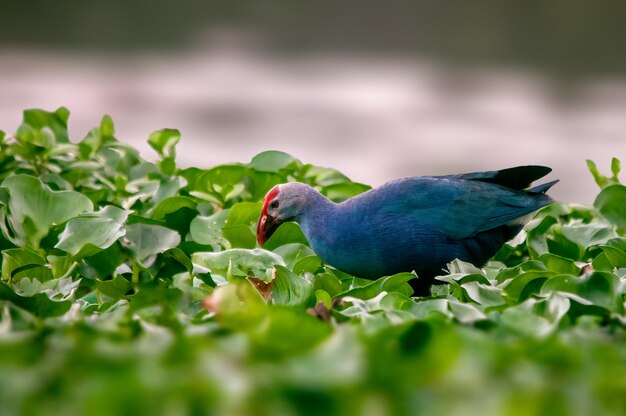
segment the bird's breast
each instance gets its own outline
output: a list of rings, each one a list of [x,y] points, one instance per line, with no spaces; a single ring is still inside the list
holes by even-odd
[[[412,271],[421,263],[429,263],[429,250],[435,250],[442,245],[442,236],[415,220],[410,218],[389,214],[382,211],[370,211],[366,210],[356,211],[345,210],[326,217],[311,218],[301,224],[304,233],[315,253],[328,264],[343,271],[360,277],[375,278],[403,271]]]

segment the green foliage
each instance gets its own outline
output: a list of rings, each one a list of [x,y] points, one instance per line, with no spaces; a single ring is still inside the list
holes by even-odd
[[[107,116],[76,145],[69,140],[66,127],[69,112],[63,108],[56,111],[28,110],[15,136],[0,135],[0,261],[0,403],[4,414],[310,414],[626,414],[626,311],[626,190],[619,182],[620,161],[613,160],[611,177],[602,176],[592,162],[587,163],[601,190],[592,207],[555,203],[542,211],[482,269],[454,260],[427,298],[411,298],[410,272],[368,281],[328,267],[311,250],[297,224],[284,224],[261,249],[256,243],[255,230],[264,194],[276,184],[288,181],[307,182],[337,202],[369,189],[332,169],[308,165],[285,153],[272,151],[259,154],[248,163],[181,169],[174,162],[180,132],[166,129],[153,133],[148,140],[160,159],[155,163],[145,162],[136,150],[117,141],[112,120]]]

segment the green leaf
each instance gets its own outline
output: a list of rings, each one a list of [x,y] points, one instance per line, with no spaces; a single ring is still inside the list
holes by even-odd
[[[104,137],[113,137],[115,134],[115,130],[114,123],[112,119],[109,115],[104,115],[101,120],[99,128],[100,128],[100,135]]]
[[[481,305],[485,307],[490,307],[499,306],[505,304],[505,301],[502,295],[502,290],[498,288],[473,281],[462,285],[462,287],[466,292],[469,298]]]
[[[563,236],[559,227],[555,227],[551,235],[548,236],[546,240],[549,252],[561,257],[573,260],[584,260],[582,257],[584,252],[584,248],[572,242]]]
[[[71,277],[63,277],[47,281],[42,283],[42,292],[46,294],[51,300],[58,301],[73,300],[74,294],[78,288],[81,282],[81,278],[75,280]]]
[[[448,301],[445,299],[431,299],[425,298],[414,301],[414,305],[410,308],[413,315],[418,319],[425,320],[435,316],[438,317],[443,316],[448,317],[451,313],[448,307]]]
[[[26,277],[37,279],[38,281],[42,282],[53,279],[52,271],[48,267],[45,259],[38,253],[28,248],[15,248],[2,251],[2,279],[6,281],[16,281]]]
[[[229,165],[221,165],[208,170],[204,171],[198,180],[207,184],[213,189],[217,190],[223,197],[229,192],[223,192],[227,185],[233,186],[241,183],[248,173],[248,169],[246,166],[239,164],[231,164]]]
[[[147,257],[158,254],[175,247],[180,243],[180,235],[175,231],[162,226],[149,224],[137,223],[126,225],[126,237],[130,248],[140,262],[144,261]]]
[[[274,283],[272,291],[271,298],[274,304],[293,306],[304,306],[308,304],[313,292],[313,284],[305,279],[298,276],[288,269],[277,264],[274,269]]]
[[[561,230],[562,234],[570,241],[576,244],[583,250],[591,246],[602,244],[613,238],[617,237],[617,235],[613,229],[607,225],[595,222],[590,224],[582,224],[562,225]]]
[[[346,183],[351,182],[349,178],[337,170],[332,168],[321,167],[308,165],[309,166],[308,170],[306,174],[306,179],[313,182],[315,184],[324,187],[340,183]]]
[[[173,248],[164,252],[164,256],[174,259],[183,266],[189,273],[193,273],[193,264],[190,259],[181,249],[177,248]]]
[[[241,202],[233,205],[230,209],[224,226],[230,226],[242,224],[250,226],[257,223],[261,212],[261,203]]]
[[[447,268],[450,274],[469,274],[484,275],[483,270],[475,266],[471,263],[463,261],[456,259],[451,262],[447,264]]]
[[[205,303],[210,312],[215,313],[215,318],[223,327],[238,330],[256,332],[263,328],[268,318],[268,308],[264,300],[257,290],[248,282],[248,281],[240,280],[218,287]]]
[[[175,157],[175,147],[181,139],[181,135],[179,131],[175,129],[161,129],[150,134],[148,141],[149,145],[162,157]]]
[[[119,244],[113,244],[108,248],[93,255],[85,258],[80,262],[79,269],[80,275],[94,279],[98,279],[102,280],[109,276],[123,263],[124,259]]]
[[[90,256],[109,247],[121,237],[125,235],[126,231],[123,227],[130,212],[113,206],[107,206],[99,211],[91,214],[87,214],[69,221],[64,230],[59,237],[59,242],[54,246],[73,255],[76,260]]]
[[[408,283],[408,281],[417,277],[411,273],[400,273],[394,275],[380,278],[365,286],[352,289],[342,292],[336,296],[344,297],[347,296],[366,300],[374,297],[383,291],[388,292],[398,292],[407,296],[410,296],[413,292],[413,290]]]
[[[48,267],[51,269],[52,273],[55,278],[62,278],[67,277],[72,274],[77,265],[72,256],[66,255],[58,256],[60,255],[51,255],[53,254],[47,256],[47,260],[49,263]]]
[[[315,255],[300,257],[295,263],[292,268],[294,272],[299,275],[306,273],[315,273],[322,268],[323,264],[322,259]]]
[[[317,305],[321,302],[324,306],[324,307],[328,309],[332,308],[332,298],[326,291],[322,290],[316,290],[314,291],[315,299],[315,304]]]
[[[512,279],[504,289],[504,293],[511,299],[516,302],[524,299],[522,295],[528,286],[538,290],[540,289],[535,286],[542,284],[545,280],[550,278],[556,274],[554,272],[544,271],[528,271],[530,272],[525,272]],[[526,290],[527,295],[530,294]]]
[[[226,278],[228,270],[234,276],[240,277],[253,276],[263,280],[267,271],[272,269],[276,265],[285,266],[283,259],[279,256],[269,251],[261,249],[248,250],[246,249],[232,249],[219,252],[201,252],[193,253],[191,259],[193,263],[209,269],[213,275],[218,274]]]
[[[614,157],[611,161],[611,167],[612,177],[608,177],[600,173],[595,163],[591,160],[587,160],[587,166],[594,179],[600,188],[604,189],[612,185],[619,184],[619,174],[621,169],[621,165],[620,160]]]
[[[589,171],[592,175],[593,176],[595,181],[600,188],[603,188],[606,184],[607,182],[607,178],[603,175],[601,174],[597,168],[597,165],[591,160],[587,159],[586,161],[587,167]]]
[[[199,244],[208,245],[225,245],[227,241],[222,234],[222,229],[225,223],[229,211],[220,211],[208,217],[202,216],[198,216],[191,221],[190,226],[190,233],[193,240]]]
[[[130,302],[131,311],[135,311],[143,308],[155,306],[168,307],[173,307],[177,301],[181,298],[182,294],[181,290],[177,288],[171,287],[168,283],[161,279],[154,279],[154,280],[139,287],[136,293],[127,297]]]
[[[334,298],[340,293],[342,292],[343,288],[341,281],[334,275],[328,272],[324,272],[317,275],[313,278],[313,284],[314,290],[318,291],[319,290],[323,291],[329,295]]]
[[[547,306],[546,315],[553,323],[558,323],[565,315],[569,311],[571,303],[569,297],[559,292],[554,292],[549,298],[547,302]]]
[[[594,258],[592,262],[592,266],[593,270],[601,271],[605,271],[612,272],[614,268],[613,264],[611,262],[605,252],[602,252]]]
[[[18,128],[15,134],[16,139],[22,143],[27,143],[42,147],[51,150],[56,144],[67,143],[69,142],[67,130],[67,123],[69,116],[69,112],[65,107],[60,107],[54,112],[49,112],[38,109],[33,109],[25,110],[23,114],[23,122]]]
[[[287,178],[285,176],[271,172],[262,172],[254,170],[249,171],[249,178],[251,182],[248,186],[251,201],[260,201],[270,189],[276,185],[287,182]]]
[[[617,248],[612,246],[606,245],[602,245],[604,246],[600,246],[606,256],[612,267],[617,268],[622,267],[626,268],[626,251]]]
[[[92,158],[102,147],[108,143],[112,143],[116,142],[115,136],[115,129],[113,121],[110,116],[106,115],[101,120],[99,127],[94,128],[88,132],[88,133],[78,145],[79,152],[82,159]],[[72,165],[73,168],[77,169],[83,169],[90,166],[92,170],[94,164],[96,168],[100,168],[100,163],[84,161],[86,162],[77,162]]]
[[[17,294],[7,285],[3,282],[0,282],[0,299],[8,301],[19,307],[24,309],[37,316],[42,318],[60,316],[65,314],[70,309],[72,302],[67,300],[59,301],[51,300],[46,294],[42,293],[35,294],[31,296],[21,296]]]
[[[547,269],[558,274],[565,274],[580,275],[580,269],[573,260],[553,254],[549,253],[544,253],[539,257],[539,261],[544,263]]]
[[[372,298],[364,300],[356,297],[348,296],[342,298],[342,301],[351,305],[340,311],[340,314],[347,317],[359,317],[363,319],[369,319],[376,315],[374,313],[385,310],[381,304],[382,299],[388,295],[387,293],[379,293],[378,295]]]
[[[604,188],[596,198],[594,202],[594,206],[600,213],[600,214],[610,222],[623,230],[626,230],[626,186],[616,184]]]
[[[175,159],[174,157],[166,157],[157,162],[157,163],[162,173],[167,176],[171,176],[175,174],[177,168],[176,164]]]
[[[275,249],[274,252],[282,257],[288,267],[295,271],[295,264],[305,257],[316,256],[312,249],[308,246],[303,244],[297,243],[288,244],[282,245]]]
[[[488,319],[487,318],[486,315],[477,307],[475,305],[467,303],[461,303],[454,299],[449,299],[448,304],[449,308],[453,315],[459,322],[467,324]]]
[[[69,191],[52,191],[37,178],[26,175],[16,175],[5,179],[2,183],[2,187],[6,188],[11,192],[8,206],[9,210],[7,218],[15,235],[15,243],[19,245],[27,244],[37,248],[42,238],[46,236],[53,225],[58,225],[85,212],[94,209],[91,200],[77,192]]]
[[[613,157],[611,161],[611,170],[613,175],[613,179],[618,182],[618,178],[621,168],[621,164],[620,160],[614,157]]]
[[[549,320],[542,316],[535,313],[534,309],[537,303],[535,299],[528,299],[522,304],[505,309],[500,317],[500,321],[503,327],[513,332],[526,337],[535,337],[542,338],[547,336],[554,330],[554,326]]]
[[[114,299],[120,299],[126,296],[126,294],[132,289],[132,285],[127,279],[120,275],[114,277],[110,280],[96,280],[96,288],[103,294]]]
[[[267,319],[264,325],[260,327],[261,331],[253,335],[252,339],[253,343],[252,348],[258,356],[270,360],[280,360],[287,356],[301,356],[309,351],[313,350],[333,332],[330,326],[319,320],[309,315],[303,310],[277,305],[268,309]]]
[[[550,229],[558,222],[556,218],[549,216],[539,219],[534,220],[528,223],[527,228],[527,234],[526,245],[531,257],[536,259],[542,254],[549,251],[547,237]]]
[[[278,151],[266,151],[261,153],[260,153],[253,157],[250,163],[251,167],[259,171],[268,172],[278,172],[283,169],[295,167],[302,164],[300,161],[292,156],[286,153]]]
[[[338,183],[327,186],[322,189],[322,193],[328,198],[333,201],[337,202],[341,202],[348,199],[367,191],[371,189],[371,187],[367,185],[353,182],[346,182],[344,183]]]
[[[155,205],[166,199],[177,195],[179,192],[186,184],[184,179],[180,177],[169,177],[167,178],[162,178],[158,183],[158,187],[154,193],[152,197],[152,201]],[[153,181],[149,180],[145,181],[148,189],[148,193],[151,193]]]
[[[543,286],[541,292],[543,294],[548,294],[557,291],[575,294],[597,306],[613,311],[623,310],[623,305],[621,305],[621,295],[618,290],[619,280],[614,274],[605,272],[595,272],[581,276],[562,275],[556,276],[548,280]]]
[[[158,203],[152,212],[151,218],[157,220],[161,220],[167,215],[175,212],[183,208],[187,208],[195,210],[197,205],[196,201],[188,197],[182,196],[173,196],[164,199]]]
[[[454,284],[463,284],[468,283],[474,281],[480,282],[485,284],[489,284],[489,281],[485,275],[481,273],[473,273],[469,274],[465,273],[456,273],[452,274],[444,275],[440,276],[436,276],[435,279],[440,281],[449,283]]]
[[[228,240],[233,248],[242,248],[251,249],[256,246],[256,236],[254,232],[246,225],[240,224],[238,225],[230,226],[222,228],[222,233],[224,237]]]
[[[222,233],[234,248],[254,248],[256,245],[256,235],[252,228],[257,221],[260,214],[261,207],[260,203],[241,202],[233,205],[229,211],[228,216],[222,229]]]
[[[31,297],[42,292],[42,285],[40,281],[34,278],[29,278],[27,277],[15,282],[13,282],[11,286],[17,295],[25,297]]]

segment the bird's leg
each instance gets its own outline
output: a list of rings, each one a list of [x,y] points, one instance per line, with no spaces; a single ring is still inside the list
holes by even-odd
[[[435,283],[435,280],[430,276],[420,276],[416,278],[409,281],[409,283],[414,292],[413,295],[415,297],[427,297],[431,295],[431,285]]]

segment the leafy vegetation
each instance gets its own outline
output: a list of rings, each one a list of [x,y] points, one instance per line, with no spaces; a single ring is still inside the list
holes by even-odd
[[[148,141],[159,157],[155,164],[143,160],[136,150],[118,141],[109,116],[77,144],[69,140],[66,127],[69,112],[64,107],[54,112],[28,110],[15,136],[0,135],[0,248],[2,254],[0,292],[0,401],[3,414],[214,414],[218,415],[361,414],[626,415],[626,210],[626,188],[619,183],[620,161],[613,160],[611,177],[602,175],[591,161],[588,166],[602,189],[593,206],[554,204],[540,211],[517,239],[509,243],[482,269],[455,260],[428,298],[411,298],[410,272],[369,281],[350,276],[323,264],[309,247],[296,224],[284,224],[262,248],[257,247],[254,232],[264,194],[275,184],[297,180],[313,185],[337,202],[369,189],[332,169],[312,166],[281,152],[263,152],[247,163],[226,164],[207,169],[177,167],[174,148],[181,138],[177,130],[157,130]]]

